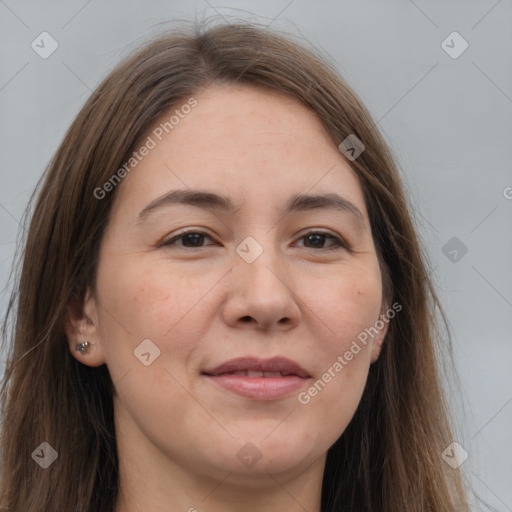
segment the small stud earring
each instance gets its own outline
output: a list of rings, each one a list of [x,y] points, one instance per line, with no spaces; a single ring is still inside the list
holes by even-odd
[[[83,356],[84,355],[88,352],[88,348],[90,344],[89,341],[85,341],[81,343],[76,345],[76,350],[80,352]]]

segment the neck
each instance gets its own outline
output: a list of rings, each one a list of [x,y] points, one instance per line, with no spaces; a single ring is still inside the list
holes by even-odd
[[[142,478],[135,478],[125,471],[121,476],[120,494],[116,512],[143,512],[147,510],[154,512],[239,512],[280,512],[284,510],[288,512],[320,512],[321,483],[313,482],[308,471],[292,482],[281,482],[270,475],[265,485],[261,483],[256,487],[246,487],[245,482],[240,483],[235,475],[229,474],[223,478],[207,480],[193,475],[179,475],[175,473],[161,474],[155,479],[148,473]],[[184,480],[187,485],[182,485]]]

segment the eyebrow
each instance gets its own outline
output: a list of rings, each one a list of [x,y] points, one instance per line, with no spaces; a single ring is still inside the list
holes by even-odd
[[[165,206],[180,205],[188,205],[206,209],[212,209],[228,213],[233,214],[240,210],[241,206],[236,206],[229,197],[206,191],[188,189],[190,190],[173,190],[155,199],[142,209],[137,218],[137,223],[141,222],[152,212]],[[365,219],[358,207],[347,199],[335,193],[326,193],[328,194],[315,195],[297,194],[290,197],[284,209],[284,214],[321,209],[335,209],[350,213],[355,217],[362,226],[366,224]]]

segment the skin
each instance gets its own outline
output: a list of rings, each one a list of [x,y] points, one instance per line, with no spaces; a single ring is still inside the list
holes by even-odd
[[[264,401],[245,398],[217,386],[200,371],[239,356],[271,357],[281,355],[297,361],[311,376],[300,391],[307,390],[346,352],[363,329],[373,326],[388,306],[382,303],[381,276],[362,190],[357,177],[314,114],[292,97],[249,86],[215,85],[195,95],[197,106],[158,144],[118,186],[111,217],[102,242],[95,293],[90,289],[80,307],[70,312],[67,328],[70,352],[86,366],[107,365],[115,387],[114,403],[121,476],[119,512],[162,511],[320,511],[321,486],[327,450],[341,435],[355,413],[365,385],[370,364],[378,359],[388,324],[306,405],[300,403],[295,392],[278,400]],[[239,208],[235,214],[187,205],[169,205],[153,211],[137,223],[140,210],[169,190],[189,188],[228,195]],[[363,220],[348,212],[336,209],[321,209],[283,214],[284,205],[293,193],[321,194],[335,192],[344,196],[362,212]],[[161,353],[148,367],[133,354],[143,339],[150,339]],[[250,235],[264,249],[261,255],[249,264],[235,250]],[[202,239],[181,238],[172,246],[157,247],[160,241],[180,233],[184,228],[208,234]],[[250,467],[242,464],[236,453],[251,442],[262,457]],[[351,249],[328,250],[337,244],[329,237],[312,240],[305,235],[319,230],[345,239]],[[86,338],[92,345],[89,354],[81,355],[74,347]]]

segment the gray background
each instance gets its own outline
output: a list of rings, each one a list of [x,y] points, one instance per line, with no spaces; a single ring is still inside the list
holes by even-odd
[[[512,229],[512,128],[512,1],[431,1],[421,0],[310,2],[305,0],[243,1],[194,0],[180,1],[31,1],[0,0],[0,137],[2,152],[0,171],[0,284],[5,286],[11,268],[19,222],[31,191],[76,113],[99,82],[127,52],[175,20],[220,16],[228,20],[256,20],[301,36],[326,55],[365,102],[394,153],[406,183],[419,230],[429,256],[429,265],[453,329],[456,366],[461,380],[462,396],[453,395],[452,408],[461,423],[455,438],[470,455],[462,466],[478,493],[499,511],[512,511],[512,343]],[[30,46],[42,31],[48,31],[60,46],[48,59],[42,59]],[[470,44],[458,58],[449,57],[440,44],[455,30]],[[6,295],[0,304],[5,309]]]

